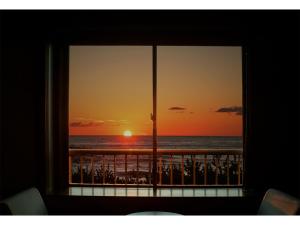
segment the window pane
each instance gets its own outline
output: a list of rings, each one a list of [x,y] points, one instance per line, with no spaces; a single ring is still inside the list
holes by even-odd
[[[70,183],[92,183],[96,184],[109,183],[149,183],[149,155],[128,154],[131,150],[152,149],[152,124],[150,118],[152,107],[152,48],[141,46],[70,46],[69,100],[69,144],[71,156]]]
[[[161,157],[160,182],[164,184],[178,184],[235,185],[242,184],[242,139],[243,132],[242,115],[242,47],[236,47],[173,46],[159,46],[157,52],[158,72],[158,111],[157,116],[158,136],[158,149],[176,150],[172,157],[168,151]],[[182,150],[189,151],[182,155]]]

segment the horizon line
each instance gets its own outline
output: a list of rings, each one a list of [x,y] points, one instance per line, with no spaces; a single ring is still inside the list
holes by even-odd
[[[159,136],[173,136],[177,137],[176,136],[180,137],[184,136],[189,137],[243,137],[243,135],[156,135]],[[78,134],[74,135],[68,135],[71,136],[122,136],[123,138],[123,135],[122,134],[116,135],[112,135],[108,134],[104,135],[94,134]],[[152,135],[132,135],[132,137],[139,136],[154,136]]]

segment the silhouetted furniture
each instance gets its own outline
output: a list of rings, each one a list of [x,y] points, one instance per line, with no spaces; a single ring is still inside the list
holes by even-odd
[[[182,214],[173,213],[173,212],[157,211],[141,211],[143,212],[138,212],[127,214],[130,215],[134,215],[141,216],[145,215],[146,216],[155,215],[164,216],[162,215],[171,216],[177,216]]]
[[[1,212],[2,214],[11,215],[47,215],[48,213],[47,209],[42,198],[38,189],[33,187],[16,194],[8,198],[1,201],[0,204]]]
[[[278,190],[273,189],[269,189],[264,196],[258,211],[258,215],[299,215],[300,211],[300,203],[299,199],[282,192]]]

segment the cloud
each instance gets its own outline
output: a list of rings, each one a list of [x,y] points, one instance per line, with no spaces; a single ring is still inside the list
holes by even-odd
[[[242,115],[242,107],[240,106],[233,106],[229,107],[224,107],[220,108],[214,112],[227,113],[235,113],[235,115]]]
[[[105,123],[103,122],[105,121],[99,120],[95,120],[97,121],[93,121],[93,125],[95,126],[99,126]]]
[[[130,123],[126,120],[98,120],[92,119],[80,118],[76,118],[69,124],[71,128],[72,127],[90,127],[107,126],[117,126],[129,124]]]
[[[242,113],[242,108],[241,111],[237,112],[236,111],[236,115],[240,115],[241,117]]]
[[[83,121],[79,121],[71,122],[70,125],[72,127],[93,127],[102,126],[104,123],[104,121],[98,120],[93,120],[87,121],[89,120],[85,120]]]
[[[171,107],[167,110],[178,111],[182,111],[187,109],[183,107],[174,106],[176,107]]]
[[[105,124],[113,126],[117,126],[129,124],[130,123],[126,120],[107,120],[106,119]]]

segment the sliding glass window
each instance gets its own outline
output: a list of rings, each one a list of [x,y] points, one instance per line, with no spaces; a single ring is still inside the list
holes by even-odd
[[[159,165],[159,185],[198,185],[220,185],[242,185],[242,167],[243,129],[242,106],[242,47],[202,46],[159,46],[157,50],[158,116],[157,122],[158,130],[158,147],[160,155],[158,159]]]
[[[191,187],[212,186],[241,186],[243,182],[243,143],[242,80],[242,47],[202,46],[69,46],[69,186],[93,185],[101,185],[150,187],[177,186]]]
[[[70,46],[69,51],[70,55],[69,96],[69,184],[118,184],[126,185],[141,184],[147,185],[151,184],[152,148],[152,123],[150,119],[150,114],[152,110],[152,47],[138,46]]]

